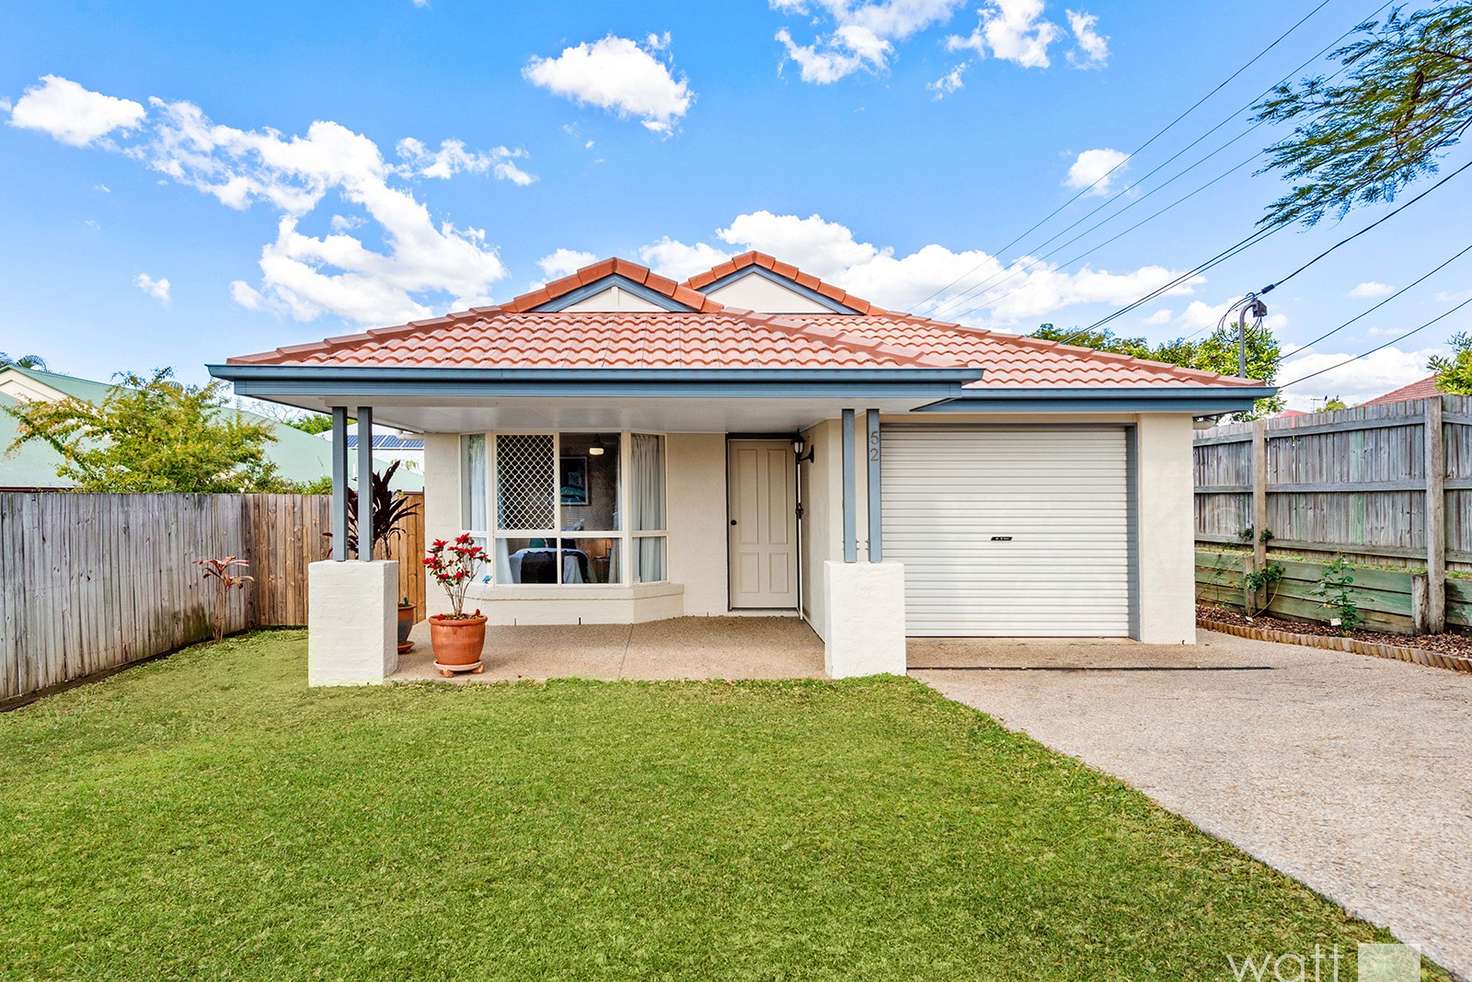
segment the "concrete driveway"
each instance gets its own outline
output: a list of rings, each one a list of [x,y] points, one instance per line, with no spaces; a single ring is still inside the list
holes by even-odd
[[[1152,647],[1128,642],[1064,640],[992,641],[916,639],[908,649],[911,674],[956,699],[1132,785],[1208,832],[1231,842],[1396,935],[1461,976],[1472,978],[1472,676],[1368,657],[1202,632],[1196,647]]]

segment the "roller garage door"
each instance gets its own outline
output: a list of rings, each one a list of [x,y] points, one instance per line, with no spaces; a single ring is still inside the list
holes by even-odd
[[[1121,428],[894,428],[882,430],[882,509],[884,558],[904,563],[908,635],[915,636],[1128,636],[1130,629],[1131,536],[1125,429]]]

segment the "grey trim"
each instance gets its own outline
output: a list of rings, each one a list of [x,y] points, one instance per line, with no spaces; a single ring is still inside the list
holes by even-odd
[[[842,520],[843,554],[845,563],[857,562],[855,482],[854,466],[855,414],[854,409],[842,409],[842,416]]]
[[[336,405],[332,410],[331,468],[332,482],[332,560],[340,562],[347,560],[347,484],[346,407]]]
[[[1138,444],[1137,428],[1132,423],[1124,427],[1125,435],[1127,530],[1127,586],[1129,637],[1139,640],[1141,631],[1140,588],[1140,546]]]
[[[677,312],[693,312],[694,308],[676,301],[670,297],[646,287],[620,274],[612,273],[531,309],[531,312],[557,312],[613,287],[617,287],[659,307],[663,310]]]
[[[372,408],[360,405],[357,410],[357,422],[360,436],[367,435],[367,440],[358,440],[357,489],[357,560],[370,562],[373,558],[373,521],[371,484],[373,463],[372,452]]]
[[[723,276],[701,288],[700,292],[708,294],[750,276],[755,275],[768,280],[820,305],[835,313],[850,315],[859,314],[858,310],[832,299],[793,280],[760,266],[753,265]]]
[[[1078,394],[1065,394],[1061,392],[975,396],[969,394],[977,390],[967,388],[960,397],[941,400],[918,408],[913,412],[927,414],[994,412],[1171,412],[1210,415],[1250,411],[1257,399],[1267,397],[1263,394],[1241,394],[1223,387],[1209,390],[1183,393],[1175,390],[1155,393],[1138,390],[1123,390],[1112,396],[1081,389]],[[1265,390],[1270,395],[1275,390]],[[1258,393],[1263,390],[1249,390]]]
[[[882,457],[879,410],[871,408],[866,411],[866,447],[867,475],[866,486],[869,536],[868,557],[870,562],[882,562],[883,557],[882,538]]]

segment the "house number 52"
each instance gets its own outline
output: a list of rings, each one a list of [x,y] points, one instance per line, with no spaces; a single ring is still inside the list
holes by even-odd
[[[868,434],[868,460],[872,462],[877,462],[881,460],[880,451],[880,433],[876,431]]]

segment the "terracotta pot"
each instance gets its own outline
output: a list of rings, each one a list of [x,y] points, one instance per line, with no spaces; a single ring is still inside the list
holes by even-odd
[[[407,642],[416,620],[417,605],[412,603],[398,605],[397,634],[398,641],[401,645]]]
[[[476,614],[457,619],[435,614],[429,618],[431,642],[435,660],[437,666],[471,669],[480,664],[487,620],[477,609]]]

